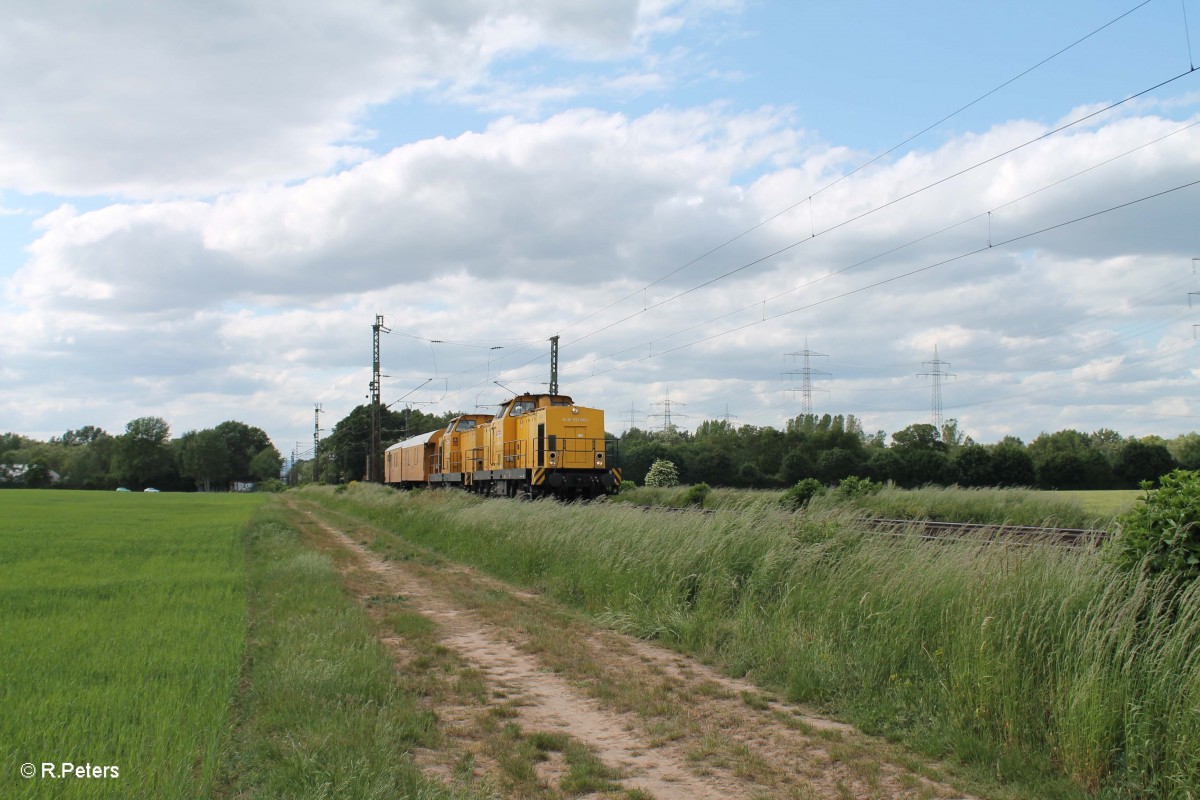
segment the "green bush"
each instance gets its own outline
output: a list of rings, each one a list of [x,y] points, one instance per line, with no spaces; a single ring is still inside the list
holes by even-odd
[[[645,478],[645,486],[671,487],[678,485],[680,481],[677,467],[673,462],[659,458],[652,465]]]
[[[825,495],[825,486],[818,480],[812,477],[801,479],[791,488],[784,492],[780,499],[781,504],[793,510],[807,506],[813,497]]]
[[[883,483],[874,483],[868,478],[860,478],[851,476],[843,479],[833,493],[838,499],[851,500],[872,495],[882,491]]]
[[[1154,490],[1148,480],[1140,486],[1145,492],[1134,509],[1119,519],[1119,534],[1114,544],[1117,561],[1127,568],[1141,567],[1151,573],[1166,573],[1185,583],[1193,581],[1200,576],[1200,471],[1176,470],[1160,478],[1160,488]]]
[[[711,490],[708,484],[702,482],[690,486],[684,496],[685,505],[693,505],[703,507],[706,498]]]

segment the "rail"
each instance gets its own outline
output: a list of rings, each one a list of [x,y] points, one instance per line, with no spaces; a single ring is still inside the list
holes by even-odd
[[[994,540],[1014,540],[1021,543],[1044,543],[1077,546],[1097,546],[1110,536],[1106,530],[1036,526],[1027,526],[987,523],[949,522],[944,521],[877,518],[860,518],[859,521],[878,533],[900,535],[919,528],[917,532],[922,538],[931,539],[963,538],[987,536]]]
[[[1029,545],[1044,544],[1063,546],[1098,546],[1111,536],[1108,531],[1097,529],[1065,528],[987,523],[949,522],[934,520],[862,517],[855,520],[875,533],[900,537],[914,534],[926,540],[938,540],[974,538],[985,543],[999,543]],[[629,504],[634,508],[648,512],[713,514],[717,509],[702,509],[692,506],[676,507],[672,506]]]

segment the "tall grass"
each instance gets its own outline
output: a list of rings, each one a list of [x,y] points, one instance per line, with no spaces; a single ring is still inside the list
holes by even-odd
[[[583,608],[618,628],[696,653],[798,700],[837,712],[869,731],[899,737],[932,756],[955,756],[1004,781],[1016,782],[1034,796],[1073,797],[1096,792],[1108,797],[1195,798],[1200,787],[1200,587],[1173,598],[1166,583],[1119,573],[1096,551],[892,539],[862,532],[846,512],[784,513],[768,501],[714,514],[650,514],[616,504],[574,505],[478,500],[459,493],[392,493],[363,487],[340,496],[314,492],[321,501],[372,519],[410,539]]]
[[[610,499],[616,503],[628,503],[646,506],[662,506],[680,508],[688,506],[687,496],[691,485],[681,485],[672,487],[642,486],[626,489]],[[767,499],[776,500],[782,493],[774,490],[740,489],[713,486],[704,499],[703,507],[707,509],[735,509],[759,503]]]
[[[246,623],[245,568],[239,534],[259,499],[247,496],[159,495],[9,490],[0,493],[0,729],[0,797],[96,798],[101,797],[191,798],[210,794],[242,663]],[[40,778],[41,762],[118,767],[118,778]],[[25,780],[17,770],[24,763],[34,763],[40,777]]]

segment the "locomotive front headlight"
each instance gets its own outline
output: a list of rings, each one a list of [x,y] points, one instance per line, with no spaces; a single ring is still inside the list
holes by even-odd
[[[596,462],[597,466],[602,466],[604,462],[604,452],[596,452]]]
[[[548,459],[550,464],[553,465],[555,464],[557,454],[554,450],[549,453]]]

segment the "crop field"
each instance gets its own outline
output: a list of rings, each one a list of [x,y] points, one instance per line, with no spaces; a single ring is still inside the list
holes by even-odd
[[[9,490],[0,495],[0,798],[73,798],[386,797],[449,798],[450,792],[415,771],[405,750],[434,736],[433,718],[395,683],[391,662],[362,611],[345,598],[331,560],[310,548],[274,502],[261,495],[78,492]]]
[[[240,533],[259,499],[250,497],[11,490],[0,493],[0,617],[4,621],[0,657],[0,797],[191,797],[211,784],[218,765],[218,748],[241,669],[246,627],[245,571]],[[60,778],[68,763],[84,772]],[[34,777],[26,778],[20,768],[33,764]]]

